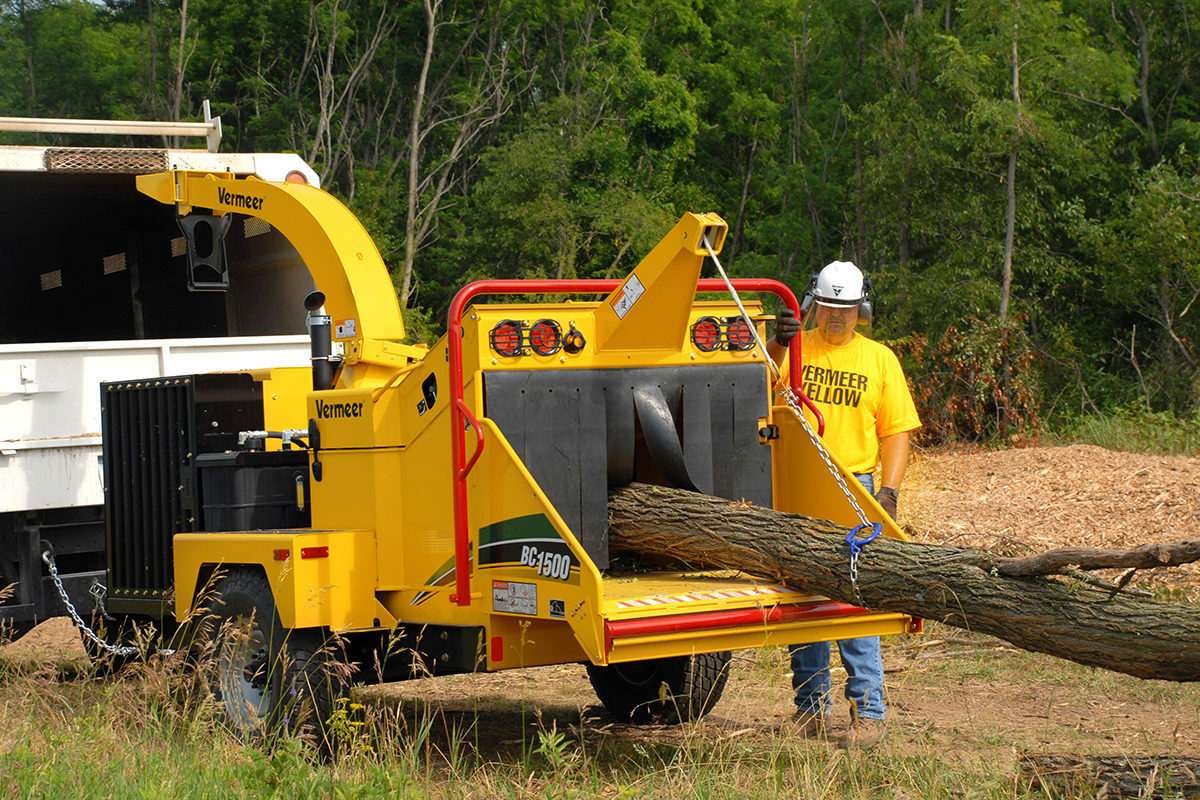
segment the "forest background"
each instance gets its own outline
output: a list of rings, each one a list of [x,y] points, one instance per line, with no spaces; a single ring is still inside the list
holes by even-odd
[[[731,225],[721,262],[735,275],[776,277],[803,293],[811,275],[831,259],[853,259],[873,280],[877,312],[872,334],[899,349],[922,408],[926,441],[1021,440],[1093,415],[1133,415],[1140,422],[1200,426],[1200,84],[1200,0],[421,0],[3,0],[0,4],[0,116],[195,120],[205,98],[224,122],[223,150],[299,152],[364,222],[390,268],[412,337],[431,342],[459,285],[480,278],[622,276],[685,211],[716,211]]]

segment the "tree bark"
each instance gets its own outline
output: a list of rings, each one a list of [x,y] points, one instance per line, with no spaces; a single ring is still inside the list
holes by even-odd
[[[999,558],[983,552],[880,537],[862,549],[857,566],[859,596],[871,610],[904,613],[995,636],[1024,649],[1140,677],[1179,681],[1200,681],[1200,607],[1130,597],[1070,580],[1031,574],[1065,571],[1070,566],[1170,566],[1200,559],[1200,540],[1139,548],[1119,554],[1083,548],[1018,559]],[[609,495],[610,549],[681,561],[689,567],[729,568],[776,580],[835,600],[860,605],[850,575],[849,530],[826,521],[669,488],[636,484]]]
[[[1020,772],[1031,789],[1052,787],[1066,795],[1094,791],[1096,797],[1115,798],[1183,797],[1200,798],[1200,758],[1181,756],[1107,756],[1068,754],[1025,754],[1019,760]]]

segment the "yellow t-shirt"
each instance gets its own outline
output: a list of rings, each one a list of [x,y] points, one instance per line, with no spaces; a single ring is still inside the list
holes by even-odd
[[[873,472],[878,458],[880,438],[919,428],[921,423],[899,361],[891,349],[858,333],[844,346],[832,346],[824,342],[815,328],[802,333],[801,348],[803,373],[802,390],[817,406],[825,420],[824,442],[853,473]]]

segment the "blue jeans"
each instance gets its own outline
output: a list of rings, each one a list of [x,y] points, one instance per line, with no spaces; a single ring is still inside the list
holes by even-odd
[[[879,636],[838,640],[842,663],[848,673],[844,697],[855,704],[858,718],[882,720],[887,709],[883,697],[883,666]],[[831,655],[831,642],[815,642],[790,646],[793,688],[796,692],[796,704],[800,712],[828,715],[831,704],[831,679],[829,666]],[[873,493],[873,479],[871,474],[860,474],[855,476],[868,492]]]

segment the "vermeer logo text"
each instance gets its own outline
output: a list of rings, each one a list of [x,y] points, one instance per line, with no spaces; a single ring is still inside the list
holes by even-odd
[[[263,198],[254,196],[234,193],[222,188],[218,188],[218,198],[221,203],[225,205],[237,208],[245,208],[255,210],[260,210],[263,205]]]
[[[319,419],[357,418],[362,416],[363,406],[362,402],[327,403],[321,400],[317,400],[317,415]]]

